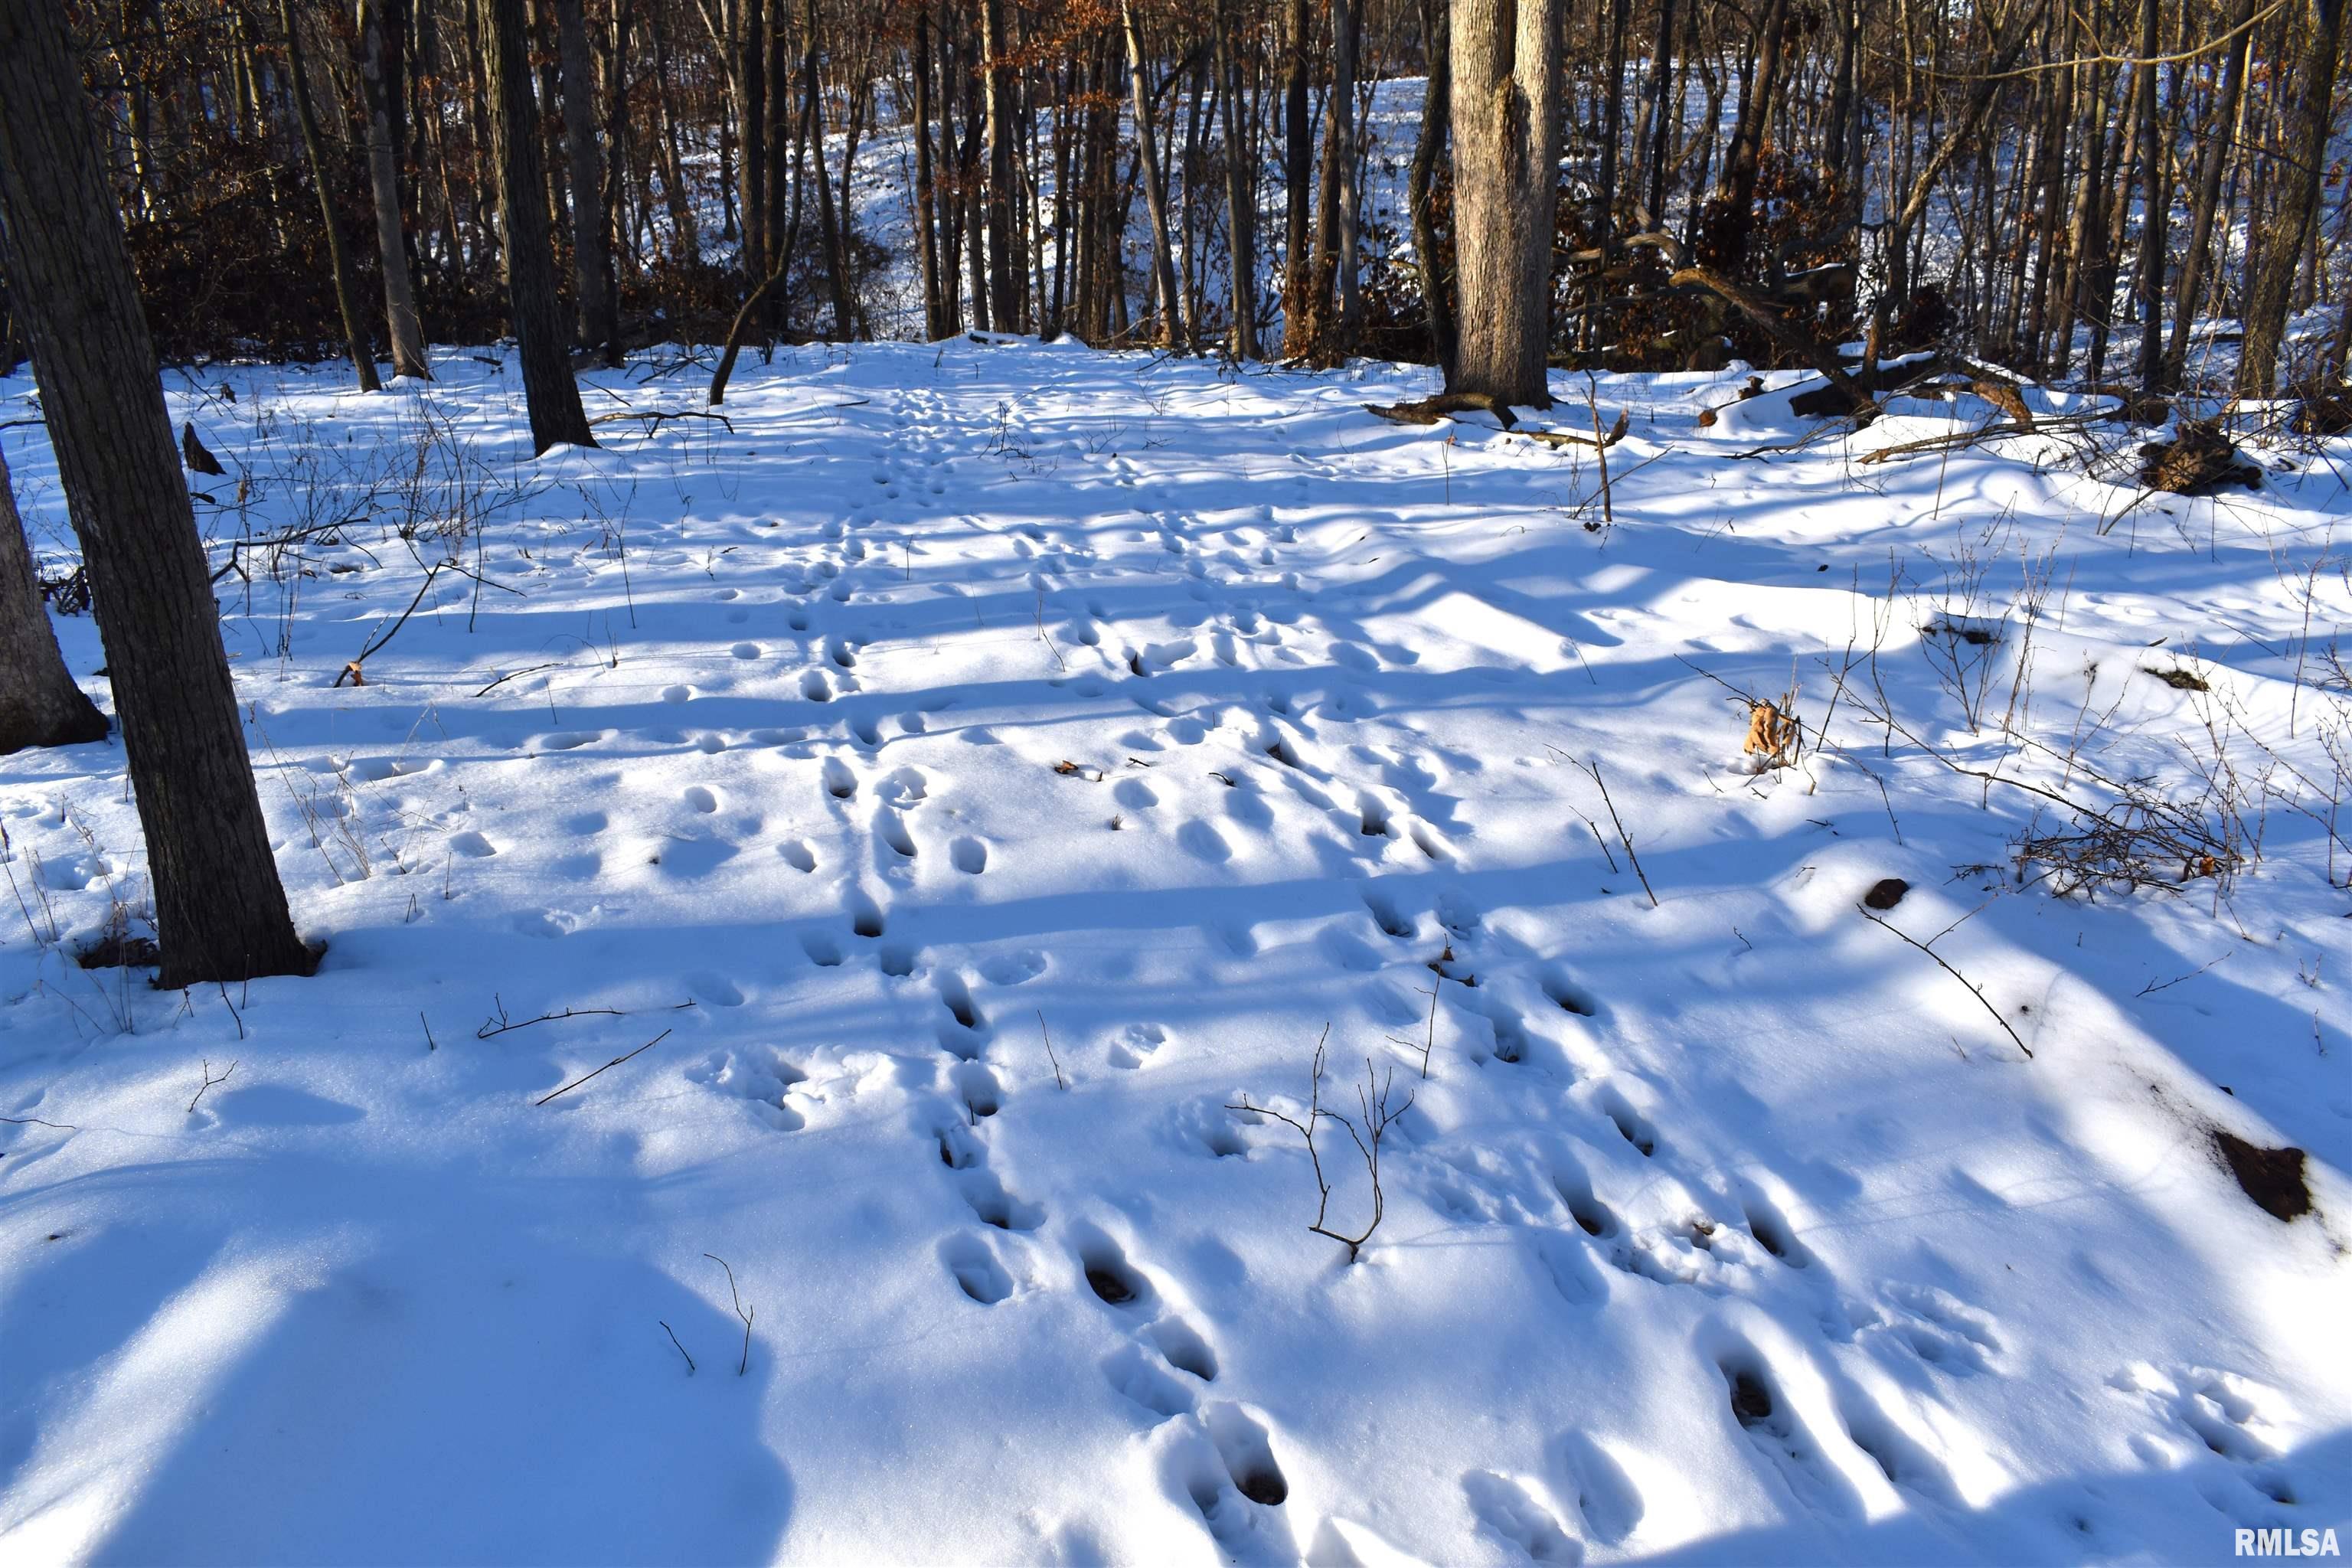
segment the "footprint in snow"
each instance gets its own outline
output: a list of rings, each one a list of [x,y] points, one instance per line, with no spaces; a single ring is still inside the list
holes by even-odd
[[[1521,1482],[1490,1470],[1471,1470],[1462,1478],[1463,1491],[1479,1528],[1514,1547],[1534,1563],[1551,1564],[1577,1564],[1583,1560],[1583,1547],[1562,1529],[1558,1520]]]
[[[950,1276],[966,1297],[984,1306],[992,1306],[1007,1299],[1014,1290],[1013,1279],[984,1241],[973,1237],[953,1237],[941,1244],[939,1256]]]

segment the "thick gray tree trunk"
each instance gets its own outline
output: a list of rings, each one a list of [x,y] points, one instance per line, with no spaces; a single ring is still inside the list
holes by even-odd
[[[380,0],[357,0],[357,22],[361,45],[361,77],[366,113],[366,135],[381,272],[383,279],[387,324],[394,375],[432,379],[404,239],[397,163],[391,121],[394,85],[385,81],[385,41]]]
[[[1459,316],[1455,362],[1447,391],[1492,396],[1514,405],[1544,407],[1551,403],[1546,373],[1559,147],[1562,0],[1454,0],[1449,47]]]
[[[0,458],[0,754],[26,748],[80,743],[103,739],[109,730],[105,718],[72,679],[60,655],[37,583],[32,555],[16,507],[5,458]]]
[[[148,855],[164,985],[309,971],[315,961],[295,934],[257,797],[208,577],[114,200],[63,12],[52,0],[0,0],[0,216],[9,234],[11,268],[68,508],[84,552]]]
[[[481,42],[495,111],[499,183],[499,211],[507,228],[504,247],[511,326],[517,338],[534,450],[539,453],[558,443],[595,447],[572,371],[547,218],[547,196],[522,0],[488,0]]]

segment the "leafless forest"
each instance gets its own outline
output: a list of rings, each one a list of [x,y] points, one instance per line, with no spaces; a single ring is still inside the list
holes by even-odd
[[[1465,272],[1475,268],[1484,166],[1510,150],[1465,144],[1464,127],[1523,125],[1516,155],[1558,157],[1542,352],[1552,364],[1661,370],[1800,362],[1839,342],[1960,351],[2020,373],[2159,397],[2183,388],[2266,395],[2341,363],[2352,332],[2352,216],[2336,127],[2343,0],[71,0],[86,81],[101,106],[133,262],[159,350],[171,359],[352,354],[415,371],[421,342],[483,342],[512,332],[496,129],[504,116],[534,134],[564,321],[576,346],[609,356],[646,343],[926,336],[981,329],[1325,363],[1359,353],[1452,364]],[[1506,207],[1540,207],[1541,181],[1504,192]],[[2334,312],[2320,331],[2287,329],[2316,303]],[[24,334],[8,317],[0,358],[18,358]]]

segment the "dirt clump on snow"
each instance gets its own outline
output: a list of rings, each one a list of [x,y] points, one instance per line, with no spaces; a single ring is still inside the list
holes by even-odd
[[[2245,459],[2218,426],[2210,421],[2184,421],[2173,441],[2144,444],[2139,452],[2145,460],[2140,471],[2141,483],[2151,489],[2189,496],[2208,494],[2234,484],[2253,489],[2261,488],[2260,469]]]
[[[2213,1131],[2214,1144],[2242,1188],[2255,1204],[2274,1217],[2288,1223],[2313,1209],[2305,1170],[2306,1154],[2300,1147],[2261,1148],[2224,1130]]]
[[[1863,903],[1870,909],[1877,910],[1890,910],[1897,905],[1909,890],[1909,884],[1906,879],[1898,878],[1886,878],[1874,884],[1864,896]]]

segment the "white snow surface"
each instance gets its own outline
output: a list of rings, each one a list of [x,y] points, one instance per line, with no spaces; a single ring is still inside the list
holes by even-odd
[[[231,468],[199,509],[215,544],[353,519],[222,576],[223,622],[283,878],[320,973],[168,994],[70,957],[148,897],[119,742],[0,758],[13,902],[0,948],[0,1557],[9,1562],[2022,1563],[2220,1561],[2243,1528],[2346,1528],[2352,1508],[2350,921],[2329,842],[2322,652],[2344,620],[2342,443],[2216,500],[2144,496],[2050,440],[1866,467],[1859,455],[1990,415],[1927,403],[1791,452],[1734,456],[1804,433],[1780,390],[1726,408],[1746,375],[1601,378],[1598,418],[1630,409],[1604,525],[1593,458],[1475,426],[1392,426],[1359,406],[1430,391],[1425,370],[1372,365],[1321,375],[961,340],[792,352],[738,371],[726,418],[602,425],[606,448],[530,458],[513,371],[446,352],[435,382],[360,397],[331,367],[174,376],[170,401]],[[1832,671],[1864,689],[1874,615],[1886,624],[1874,679],[1915,735],[1990,767],[2021,684],[2029,730],[2179,791],[2217,704],[2273,749],[2263,857],[2229,887],[2065,899],[2016,885],[2008,850],[2033,807],[1832,706]],[[1297,1132],[1239,1100],[1301,1117],[1327,1030],[1322,1103],[1361,1126],[1366,1061],[1403,1110],[1380,1145],[1383,1217],[1360,1256],[1316,1233],[1317,1180]],[[2284,1223],[2254,1205],[2216,1152],[2212,1130],[2306,1150],[2314,1212]],[[1730,691],[1779,694],[1795,675],[1799,712],[1843,748],[1758,773]],[[1997,627],[1972,731],[1927,626],[1948,615]],[[699,407],[697,370],[591,375],[591,410]],[[1320,1124],[1333,1230],[1360,1230],[1372,1194],[1347,1129]],[[4,436],[36,531],[64,531],[45,434]],[[1966,978],[1870,924],[1857,900],[1888,877],[1912,889],[1885,916]],[[333,682],[455,552],[357,685]],[[58,620],[78,676],[103,662],[87,616]],[[2048,558],[2054,586],[2030,619],[2020,584]],[[1579,378],[1550,419],[1589,424]]]

